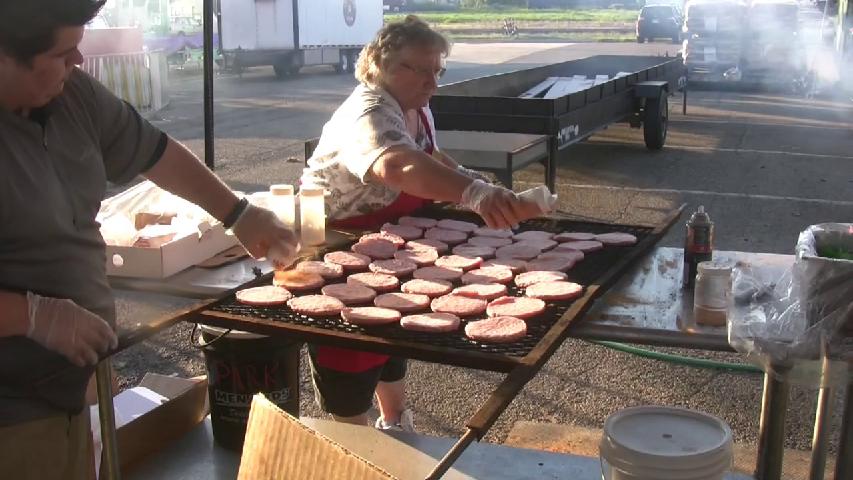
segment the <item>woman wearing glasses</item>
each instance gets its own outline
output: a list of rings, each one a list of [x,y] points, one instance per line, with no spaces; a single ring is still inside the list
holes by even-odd
[[[476,211],[491,228],[507,228],[541,213],[536,204],[519,199],[512,191],[490,183],[478,174],[462,167],[439,150],[428,102],[437,89],[437,81],[444,72],[444,60],[450,49],[448,41],[415,16],[409,16],[402,22],[387,24],[359,56],[355,74],[360,83],[324,126],[319,143],[302,177],[302,183],[320,186],[327,190],[326,207],[330,225],[335,227],[373,229],[408,214],[432,201],[454,202]],[[376,423],[377,428],[412,429],[411,412],[405,409],[405,360],[371,353],[321,346],[310,346],[310,353],[315,390],[321,407],[340,421],[365,425],[375,392],[381,416]]]

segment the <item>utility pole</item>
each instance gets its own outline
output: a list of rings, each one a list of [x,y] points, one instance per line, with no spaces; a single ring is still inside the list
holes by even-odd
[[[849,49],[853,48],[853,45],[850,45],[850,29],[853,28],[853,9],[850,8],[850,0],[838,0],[838,21],[836,39],[836,49],[839,54],[843,56]]]

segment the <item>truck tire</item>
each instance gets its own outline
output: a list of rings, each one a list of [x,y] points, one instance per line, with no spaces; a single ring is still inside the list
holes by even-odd
[[[668,118],[668,97],[666,91],[661,91],[661,95],[658,99],[652,98],[647,98],[643,116],[644,138],[645,144],[649,150],[660,150],[664,145],[667,136]]]
[[[637,43],[641,43],[640,44],[644,43],[644,38],[640,36],[638,36],[637,39]]]
[[[356,69],[356,65],[359,53],[359,50],[352,50],[347,53],[349,58],[349,62],[348,66],[347,73],[354,73]]]
[[[335,71],[340,74],[347,73],[351,69],[352,60],[348,52],[343,50],[341,50],[339,54],[339,61],[334,67]]]

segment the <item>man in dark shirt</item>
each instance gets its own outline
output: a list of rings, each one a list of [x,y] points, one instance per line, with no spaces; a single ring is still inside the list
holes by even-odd
[[[95,16],[105,1],[85,0],[0,0],[0,478],[29,479],[86,479],[91,459],[86,457],[89,424],[84,405],[85,388],[99,357],[116,346],[114,302],[105,272],[105,246],[95,219],[108,182],[125,183],[141,174],[159,186],[198,205],[229,227],[252,255],[283,262],[294,253],[296,237],[268,211],[252,206],[238,197],[200,162],[191,152],[143,119],[137,112],[75,66],[84,61],[78,49],[86,23]]]

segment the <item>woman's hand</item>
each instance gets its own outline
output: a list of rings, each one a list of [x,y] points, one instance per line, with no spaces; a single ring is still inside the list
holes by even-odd
[[[490,184],[478,179],[472,182],[464,191],[460,201],[461,205],[474,211],[479,214],[490,228],[500,229],[513,227],[523,221],[540,215],[541,211],[536,203],[519,199],[514,192],[503,187]]]

